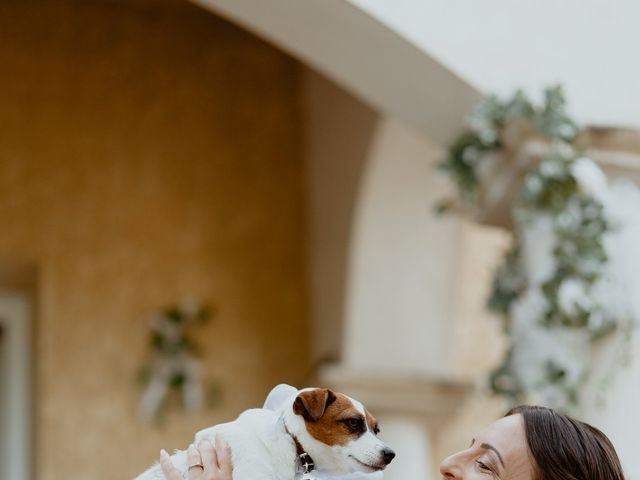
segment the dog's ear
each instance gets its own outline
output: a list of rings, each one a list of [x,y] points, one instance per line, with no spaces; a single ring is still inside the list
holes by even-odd
[[[312,421],[317,421],[322,417],[327,407],[336,400],[336,395],[330,389],[322,388],[316,388],[316,389],[305,391],[299,394],[296,399],[293,406],[294,414],[302,415],[305,420]]]

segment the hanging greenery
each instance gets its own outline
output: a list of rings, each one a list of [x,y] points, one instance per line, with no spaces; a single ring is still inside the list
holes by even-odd
[[[482,198],[479,194],[483,163],[490,160],[491,154],[500,153],[517,157],[518,152],[508,151],[513,146],[506,140],[515,135],[522,139],[533,139],[546,145],[542,158],[523,172],[519,194],[511,206],[511,216],[516,234],[513,247],[505,256],[502,266],[496,271],[488,304],[490,309],[502,315],[507,333],[514,334],[513,316],[517,302],[535,303],[529,310],[535,317],[536,328],[546,329],[549,342],[570,336],[592,342],[628,324],[628,319],[609,311],[593,292],[604,283],[603,272],[607,259],[603,239],[612,226],[605,216],[602,204],[589,188],[589,179],[578,178],[576,166],[589,160],[581,158],[583,151],[575,142],[580,130],[566,112],[564,94],[559,86],[546,89],[542,105],[535,105],[520,91],[504,102],[493,95],[484,99],[468,118],[468,129],[454,142],[440,168],[454,179],[461,195],[463,209],[475,207]],[[540,367],[533,381],[525,377],[530,374],[517,357],[515,349],[526,348],[523,341],[514,341],[514,345],[502,364],[491,376],[491,386],[495,392],[520,400],[534,390],[545,392],[547,402],[568,410],[579,402],[579,388],[588,376],[588,367],[574,372],[550,353]],[[526,246],[522,233],[536,227],[536,222],[545,224],[552,239],[552,269],[538,285],[533,285],[523,257]],[[543,293],[541,298],[533,302],[532,287]],[[449,202],[441,205],[441,211],[450,206]]]

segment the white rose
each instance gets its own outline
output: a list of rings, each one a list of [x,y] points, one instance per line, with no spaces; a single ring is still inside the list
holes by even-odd
[[[584,193],[597,198],[602,198],[607,189],[607,179],[602,170],[598,167],[594,161],[586,157],[579,157],[573,164],[571,168],[572,173],[577,182],[579,187]]]
[[[586,286],[583,282],[573,279],[567,279],[561,283],[558,292],[558,302],[561,310],[568,315],[575,315],[578,308],[589,311],[592,306],[592,301],[587,291]]]

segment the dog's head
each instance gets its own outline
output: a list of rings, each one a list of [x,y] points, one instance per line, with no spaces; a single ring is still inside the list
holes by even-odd
[[[364,407],[361,403],[343,394],[324,388],[312,388],[300,391],[286,407],[284,420],[291,434],[297,439],[308,454],[313,458],[316,468],[334,475],[345,474],[353,472],[363,472],[368,473],[384,469],[395,458],[395,453],[377,437],[379,430],[377,421]]]

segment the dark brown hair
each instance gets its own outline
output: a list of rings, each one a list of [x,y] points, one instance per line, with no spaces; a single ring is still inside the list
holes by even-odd
[[[535,464],[535,480],[626,480],[618,457],[612,444],[605,434],[594,427],[548,408],[535,406],[519,406],[510,410],[505,416],[520,414],[524,418],[525,434],[530,454]]]

